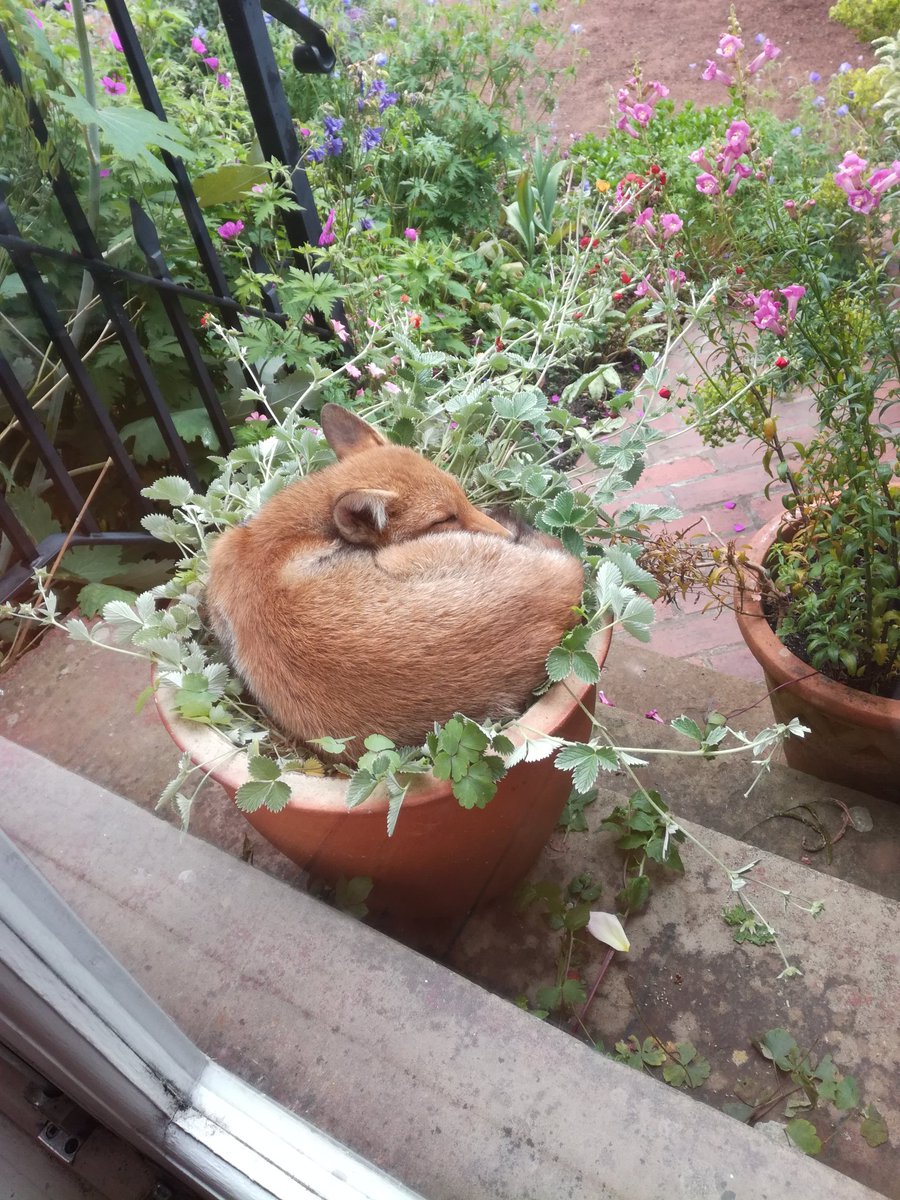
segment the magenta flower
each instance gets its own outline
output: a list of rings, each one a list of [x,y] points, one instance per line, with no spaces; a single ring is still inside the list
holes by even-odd
[[[712,172],[713,168],[706,156],[705,146],[693,151],[689,155],[689,160],[694,164],[701,167],[706,172]]]
[[[686,279],[686,275],[684,271],[672,268],[668,268],[666,273],[668,281],[675,291]]]
[[[718,182],[712,174],[705,172],[696,177],[695,184],[697,191],[704,195],[711,196],[718,194],[720,190]]]
[[[674,235],[681,231],[683,227],[683,220],[676,213],[668,213],[660,215],[660,223],[662,228],[664,240],[667,240]]]
[[[102,76],[101,83],[105,91],[110,95],[123,94],[127,91],[127,87],[124,81],[118,79],[110,76]]]
[[[649,82],[648,87],[653,96],[657,99],[661,99],[667,97],[670,93],[670,89],[659,81],[657,79]]]
[[[635,285],[634,292],[635,297],[641,298],[649,292],[650,286],[646,277],[644,277]]]
[[[744,48],[742,40],[737,36],[730,34],[723,34],[720,38],[718,48],[716,54],[727,59],[734,59],[739,51]]]
[[[779,56],[782,51],[777,47],[766,37],[761,51],[748,65],[747,70],[749,75],[752,75],[763,66],[766,61],[773,60]]]
[[[602,690],[598,690],[597,694],[598,698],[603,705],[612,707],[616,707],[615,703],[609,699]]]
[[[863,187],[848,194],[847,198],[848,204],[853,210],[864,215],[868,215],[876,209],[879,203],[879,198],[867,188]]]
[[[652,207],[645,207],[636,217],[634,221],[635,227],[646,227],[651,234],[655,234],[655,230],[652,221],[654,211]]]
[[[726,149],[737,157],[750,152],[749,136],[750,128],[746,121],[736,119],[728,128],[726,132]]]
[[[228,90],[231,86],[231,80],[230,73],[224,72],[219,72],[216,77],[216,81],[219,86],[225,90]]]
[[[775,298],[774,293],[770,290],[761,290],[758,296],[750,294],[748,299],[756,308],[752,319],[757,328],[775,333],[780,336],[784,334],[785,329],[780,319],[780,301]]]
[[[98,175],[102,178],[108,177],[110,174],[110,170],[107,168],[101,168]]]
[[[745,523],[735,522],[732,527],[735,533],[740,533],[745,531],[746,527]]]
[[[722,506],[727,510],[734,510],[736,507],[736,502],[732,501],[726,501]]]
[[[884,191],[900,182],[900,160],[895,160],[889,168],[879,168],[871,174],[866,185],[873,194],[880,198]]]
[[[244,223],[240,220],[228,221],[224,223],[217,228],[217,232],[223,240],[231,240],[239,236],[245,228]]]
[[[552,394],[549,399],[549,404],[554,406],[560,404],[560,398],[559,394]]]
[[[203,57],[204,64],[211,70],[216,70],[219,65],[219,58],[214,56]]]
[[[346,326],[339,319],[331,319],[330,323],[335,334],[342,343],[347,343],[349,336]]]
[[[665,724],[664,720],[663,720],[655,707],[645,712],[645,717],[658,723]]]
[[[704,81],[711,82],[713,81],[722,83],[729,86],[733,83],[732,77],[720,69],[714,60],[707,60],[707,65],[702,73],[701,77]]]
[[[640,135],[639,130],[631,123],[627,114],[623,113],[617,120],[616,125],[616,129],[623,130],[633,138],[638,138]]]
[[[260,421],[264,423],[268,423],[268,417],[258,411],[254,411],[245,418],[245,423]]]
[[[27,9],[26,12],[29,17],[36,26],[40,29],[44,29],[44,22],[38,17],[34,11]]]
[[[726,191],[727,196],[732,197],[741,179],[748,178],[753,175],[752,169],[748,166],[740,162],[733,163],[733,177]]]
[[[113,48],[118,52],[123,52],[123,47],[119,35],[116,30],[111,30],[108,36],[108,39]]]
[[[361,372],[358,367],[351,363],[347,363],[344,368],[345,372],[353,379],[359,379],[361,376]]]
[[[796,318],[797,309],[799,301],[806,293],[806,288],[798,284],[792,284],[785,288],[779,289],[787,302],[787,320],[792,321]]]
[[[631,114],[633,118],[640,126],[645,127],[649,122],[653,115],[653,110],[650,105],[642,102],[638,102],[633,105],[631,110]]]
[[[318,240],[318,246],[325,246],[333,244],[335,240],[335,236],[332,231],[335,219],[335,209],[332,208],[324,224]]]
[[[404,236],[408,241],[414,242],[418,240],[419,234],[416,228],[408,227],[404,231]]]
[[[191,40],[190,46],[193,52],[201,56],[206,54],[207,50],[206,46],[199,36],[194,36]]]
[[[848,195],[862,186],[861,178],[868,165],[867,160],[862,158],[854,152],[847,152],[833,177],[836,185]]]

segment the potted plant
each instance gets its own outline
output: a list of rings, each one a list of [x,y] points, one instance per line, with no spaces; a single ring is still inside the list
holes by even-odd
[[[717,575],[727,558],[737,570],[736,611],[742,635],[764,669],[777,719],[799,718],[812,731],[801,745],[793,740],[785,747],[789,763],[818,776],[894,800],[900,799],[900,492],[897,478],[900,323],[884,240],[891,188],[900,182],[900,163],[877,168],[850,151],[817,192],[824,214],[807,201],[770,206],[769,230],[776,253],[761,258],[758,267],[728,281],[701,318],[710,344],[696,356],[704,377],[686,401],[701,432],[716,444],[743,436],[762,450],[762,464],[772,479],[786,483],[785,516],[769,522],[751,541],[745,555],[715,551]],[[808,441],[788,440],[780,434],[776,401],[792,388],[805,388],[814,398],[818,429]],[[750,320],[734,318],[741,305],[750,310]]]

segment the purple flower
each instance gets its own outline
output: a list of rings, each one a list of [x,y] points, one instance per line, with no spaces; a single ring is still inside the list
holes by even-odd
[[[745,524],[739,522],[735,522],[732,527],[735,533],[739,533],[744,532],[746,528]]]
[[[532,13],[536,15],[540,12],[540,6],[537,2],[537,0],[531,0],[531,3],[529,4],[529,8]]]
[[[845,61],[840,64],[837,73],[842,74],[848,73],[853,69],[850,63]]]
[[[206,37],[208,32],[206,28],[201,24],[197,24],[193,30],[193,34],[197,37],[202,39]]]
[[[396,29],[397,25],[397,19],[393,17],[392,18],[388,18],[386,22],[387,26],[391,29]]]
[[[123,52],[123,47],[118,32],[114,29],[108,34],[108,39],[113,48],[118,52]]]
[[[109,76],[102,76],[101,83],[105,91],[110,95],[123,94],[127,91],[127,86],[122,80]]]
[[[382,140],[383,131],[383,127],[364,127],[361,138],[361,147],[363,152],[367,152],[380,144]]]
[[[714,60],[707,60],[707,65],[702,74],[701,78],[705,81],[710,82],[714,81],[723,83],[730,86],[733,81],[731,76],[721,70]]]
[[[217,232],[223,240],[231,240],[239,236],[245,228],[244,223],[240,220],[228,221],[224,223],[217,228]]]
[[[383,113],[388,108],[398,103],[399,99],[399,94],[395,92],[386,92],[381,97],[378,105],[379,113]]]
[[[418,240],[419,234],[416,228],[408,227],[404,231],[404,237],[411,242],[415,242]]]
[[[660,215],[660,223],[662,228],[664,240],[668,240],[672,236],[678,233],[683,227],[683,220],[676,213],[668,213]]]
[[[748,64],[747,68],[748,74],[753,75],[767,60],[773,60],[779,56],[781,52],[780,48],[776,47],[767,37],[763,43],[762,51]]]
[[[201,56],[206,54],[207,49],[202,39],[198,36],[194,36],[191,41],[190,45],[193,52]]]
[[[343,129],[344,122],[342,118],[338,117],[334,117],[326,115],[323,122],[325,130],[327,136],[333,137]]]
[[[880,199],[867,188],[862,188],[848,194],[847,200],[849,205],[854,211],[867,215],[873,211],[878,205]]]
[[[215,71],[219,65],[219,58],[214,56],[203,57],[204,64],[211,70]]]
[[[327,137],[323,143],[324,153],[331,157],[337,157],[343,152],[344,146],[344,140],[338,137]]]
[[[716,52],[719,56],[727,59],[731,59],[735,58],[738,52],[743,49],[743,41],[738,37],[731,34],[723,34],[720,38],[718,47]]]
[[[375,56],[374,60],[375,66],[383,67],[387,64],[388,60],[388,56],[385,52],[381,52]]]
[[[312,162],[320,163],[324,160],[325,154],[325,148],[320,146],[321,147],[312,147],[307,151],[306,156]]]
[[[318,239],[318,246],[324,246],[333,244],[336,239],[332,231],[336,213],[334,208],[331,209]]]
[[[216,81],[219,86],[226,90],[231,87],[231,78],[229,72],[219,72],[216,77]]]
[[[806,288],[798,284],[792,284],[785,288],[779,289],[787,302],[787,320],[792,321],[796,318],[796,314],[799,301],[806,293]]]
[[[835,112],[837,116],[843,117],[849,115],[849,108],[847,104],[842,104],[836,108]]]
[[[359,221],[359,227],[360,231],[366,231],[372,229],[373,223],[371,219],[363,217]]]
[[[809,72],[809,84],[815,84],[821,81],[821,74],[815,71]]]
[[[825,101],[825,97],[821,95],[817,95],[812,102],[812,106],[817,109],[824,107]]]
[[[802,126],[798,125],[792,128],[789,132],[791,137],[796,138],[800,136],[802,132]]]
[[[665,723],[659,714],[657,708],[653,708],[645,712],[645,717],[658,723],[665,724]]]

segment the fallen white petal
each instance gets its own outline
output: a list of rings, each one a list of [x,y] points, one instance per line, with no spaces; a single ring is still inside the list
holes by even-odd
[[[607,912],[598,911],[590,913],[590,918],[586,927],[589,933],[602,942],[621,952],[628,952],[630,948],[630,943],[623,927],[617,916]]]

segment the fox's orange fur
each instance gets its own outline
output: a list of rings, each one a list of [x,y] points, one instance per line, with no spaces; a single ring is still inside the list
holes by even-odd
[[[360,756],[363,736],[381,732],[399,745],[419,745],[433,725],[460,711],[478,720],[511,716],[525,708],[531,692],[544,678],[546,654],[574,623],[583,585],[582,565],[557,542],[524,526],[509,528],[473,506],[454,478],[411,450],[394,446],[350,411],[329,403],[321,412],[322,429],[340,461],[288,487],[268,501],[250,521],[219,536],[211,550],[207,605],[212,627],[251,694],[285,733],[300,742],[327,735],[357,738],[347,758]]]

